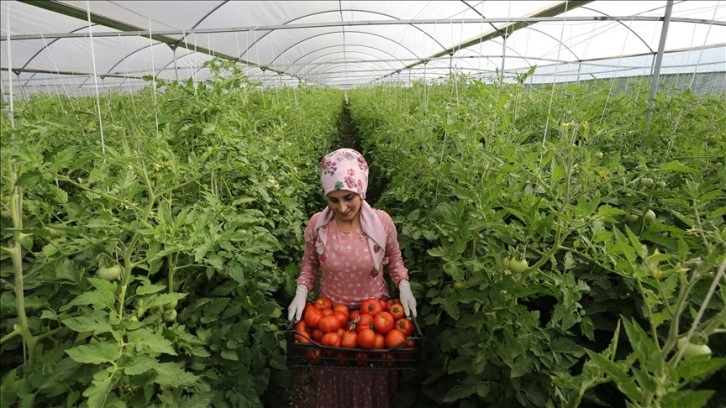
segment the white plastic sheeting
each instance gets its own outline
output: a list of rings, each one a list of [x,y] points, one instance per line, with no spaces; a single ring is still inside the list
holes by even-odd
[[[250,79],[268,86],[296,85],[302,82],[344,88],[392,82],[407,84],[416,80],[436,80],[456,72],[488,80],[509,80],[537,65],[527,83],[544,83],[625,76],[652,75],[668,1],[448,1],[5,1],[0,2],[0,48],[3,95],[7,95],[11,86],[17,98],[41,92],[60,92],[74,96],[109,89],[134,90],[150,84],[142,78],[151,75],[167,80],[205,80],[212,74],[202,65],[214,55],[239,62]],[[701,72],[726,73],[726,1],[674,1],[664,47],[662,74],[694,75]]]

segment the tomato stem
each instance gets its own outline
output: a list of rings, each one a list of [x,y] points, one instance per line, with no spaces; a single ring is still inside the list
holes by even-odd
[[[13,194],[10,201],[10,210],[14,229],[15,229],[13,246],[10,250],[15,279],[14,288],[18,318],[18,329],[23,338],[28,354],[27,362],[33,361],[33,353],[37,340],[30,331],[27,317],[25,309],[24,286],[24,280],[22,258],[22,248],[20,242],[20,231],[23,227],[22,216],[22,189],[16,185],[17,181],[17,171],[10,171],[10,182],[13,186]]]

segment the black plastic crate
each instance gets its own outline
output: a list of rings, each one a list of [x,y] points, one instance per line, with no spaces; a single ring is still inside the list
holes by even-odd
[[[291,368],[304,368],[319,367],[349,369],[416,369],[419,361],[421,342],[423,337],[416,320],[412,319],[414,327],[414,333],[411,337],[414,343],[414,348],[408,348],[401,346],[390,349],[371,349],[332,347],[322,345],[316,342],[306,334],[295,331],[292,324],[286,332],[287,348],[287,366]],[[310,343],[295,342],[295,335],[299,335],[309,339]]]

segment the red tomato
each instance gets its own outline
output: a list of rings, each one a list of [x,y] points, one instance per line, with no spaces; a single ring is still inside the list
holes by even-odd
[[[318,328],[325,333],[334,332],[338,330],[341,326],[336,316],[331,314],[332,315],[324,316],[319,319]]]
[[[377,332],[381,334],[385,334],[393,328],[394,324],[394,319],[391,313],[385,311],[381,311],[374,316],[374,325]]]
[[[348,315],[341,311],[337,310],[335,311],[334,311],[332,315],[338,320],[340,327],[345,327],[348,322]]]
[[[393,329],[386,333],[385,340],[386,347],[390,349],[398,346],[406,342],[407,337],[404,333],[397,329]]]
[[[383,334],[374,332],[375,334],[374,348],[377,349],[384,349],[385,347],[385,337]]]
[[[333,305],[333,311],[338,311],[342,312],[346,315],[346,319],[348,317],[350,313],[347,305],[340,303]]]
[[[383,299],[380,299],[379,302],[381,305],[381,310],[383,311],[387,311],[388,309],[388,301]]]
[[[403,306],[399,304],[393,304],[389,307],[389,311],[393,316],[394,320],[397,320],[402,318],[405,317],[405,312]]]
[[[356,321],[356,320],[361,314],[359,310],[354,310],[350,312],[349,316],[349,320],[353,322]]]
[[[373,322],[374,319],[372,315],[365,313],[361,314],[359,319],[357,323],[356,324],[356,330],[359,334],[361,330],[368,329],[374,329]]]
[[[404,348],[415,348],[415,341],[412,339],[410,339],[406,341],[403,347]]]
[[[407,318],[400,318],[395,321],[394,328],[395,328],[403,332],[407,337],[413,335],[414,330],[414,326],[411,320]]]
[[[326,316],[331,315],[334,313],[332,309],[330,308],[322,308],[324,309],[319,309],[322,316]]]
[[[369,314],[375,316],[378,312],[382,311],[381,304],[378,299],[372,298],[364,300],[361,304],[360,310],[361,314]]]
[[[372,329],[368,328],[364,328],[358,332],[357,338],[357,342],[359,347],[365,349],[372,349],[375,347],[376,339],[376,333]]]
[[[356,348],[358,344],[357,341],[358,334],[354,331],[345,331],[342,336],[341,342],[341,346],[345,348]]]
[[[294,330],[301,334],[295,334],[294,338],[296,342],[305,343],[310,343],[310,333],[304,321],[302,320],[294,325]]]
[[[321,340],[321,344],[325,346],[336,347],[340,347],[341,345],[341,337],[335,332],[329,332],[324,334]]]
[[[313,303],[316,308],[321,309],[330,309],[333,307],[333,303],[330,298],[324,297],[318,297]]]
[[[313,329],[318,327],[319,320],[322,316],[321,311],[314,307],[312,307],[307,309],[304,316],[304,320],[307,327]]]
[[[317,328],[316,328],[311,331],[311,336],[314,341],[319,342],[320,342],[324,334],[325,333],[321,330]]]

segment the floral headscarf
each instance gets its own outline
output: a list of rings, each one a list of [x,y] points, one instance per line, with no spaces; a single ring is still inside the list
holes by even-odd
[[[374,267],[374,276],[380,273],[385,253],[386,233],[381,221],[370,206],[365,200],[365,196],[368,182],[368,166],[363,156],[354,149],[338,149],[324,156],[320,162],[321,172],[321,182],[325,194],[339,190],[346,190],[359,194],[363,201],[360,210],[360,216],[361,228],[368,238],[369,249],[373,259]],[[327,206],[319,218],[315,227],[318,237],[316,244],[318,255],[323,255],[327,239],[327,224],[335,218],[333,212]]]
[[[332,191],[341,190],[346,190],[354,192],[360,195],[362,199],[365,199],[368,179],[368,167],[366,161],[360,153],[352,149],[339,149],[323,157],[320,164],[321,170],[321,181],[325,195]]]

